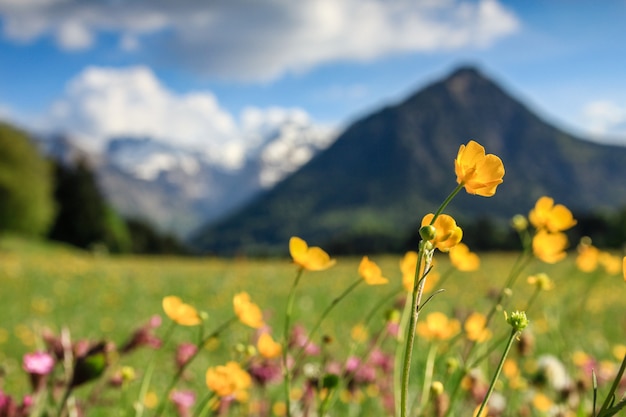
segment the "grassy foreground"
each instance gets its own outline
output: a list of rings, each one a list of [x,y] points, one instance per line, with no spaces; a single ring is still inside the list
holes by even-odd
[[[56,245],[26,241],[10,237],[0,239],[0,362],[4,371],[2,389],[17,395],[29,391],[28,379],[20,370],[22,356],[41,345],[39,334],[45,326],[58,333],[66,326],[74,339],[111,340],[120,345],[134,329],[156,314],[163,316],[161,302],[164,296],[175,295],[209,315],[209,329],[232,317],[232,296],[241,291],[247,291],[263,311],[266,322],[279,334],[283,324],[287,296],[296,271],[285,246],[285,258],[266,260],[241,259],[121,257],[91,254]],[[607,275],[602,269],[592,273],[578,272],[571,253],[566,260],[554,265],[548,265],[535,260],[528,265],[513,289],[507,311],[526,308],[534,288],[525,281],[527,276],[541,272],[548,273],[555,285],[551,291],[542,293],[526,312],[531,323],[528,333],[536,340],[534,356],[549,354],[556,356],[575,374],[575,360],[581,352],[601,361],[619,364],[617,357],[626,342],[625,285],[621,275]],[[481,268],[475,272],[452,272],[443,285],[444,291],[425,307],[423,315],[437,311],[460,318],[470,311],[487,311],[493,303],[489,293],[503,285],[517,255],[513,253],[481,254]],[[352,345],[351,331],[372,309],[375,304],[400,285],[399,256],[373,256],[391,284],[384,286],[361,286],[336,308],[323,323],[318,336],[328,336],[328,350],[345,354]],[[312,326],[328,303],[358,278],[359,258],[340,258],[333,269],[304,276],[300,285],[292,322]],[[198,362],[188,370],[187,383],[202,390],[206,368],[227,361],[238,343],[249,343],[250,329],[235,325],[198,357]],[[164,355],[155,373],[155,385],[164,387],[167,372],[170,376],[174,365],[171,356],[172,348],[158,354]],[[130,357],[131,364],[141,372],[151,351],[147,350]],[[172,343],[195,338],[194,329],[180,328],[172,337]],[[495,318],[493,328],[494,340],[508,331],[504,319]],[[450,269],[449,259],[438,252],[436,269],[443,272]],[[445,379],[445,362],[438,363],[434,378]],[[419,380],[425,354],[418,354],[415,380]],[[428,350],[424,341],[418,341],[417,349]],[[380,311],[380,323],[385,310],[391,303]]]

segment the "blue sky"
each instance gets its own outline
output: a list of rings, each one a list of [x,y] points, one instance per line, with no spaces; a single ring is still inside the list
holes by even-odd
[[[144,135],[190,147],[227,147],[236,143],[240,151],[253,142],[258,132],[292,119],[333,132],[375,108],[398,101],[463,64],[474,64],[551,122],[579,136],[626,145],[626,0],[588,1],[543,0],[533,1],[477,0],[234,0],[222,1],[188,0],[0,0],[0,117],[36,131],[64,131],[82,139],[87,146],[99,146],[113,135]]]

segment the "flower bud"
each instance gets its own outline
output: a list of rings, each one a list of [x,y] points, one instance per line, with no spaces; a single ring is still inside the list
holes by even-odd
[[[426,226],[422,226],[419,230],[419,233],[422,239],[426,241],[430,241],[434,239],[436,235],[436,230],[434,226],[432,225],[424,225]]]
[[[507,323],[511,325],[515,331],[520,332],[528,326],[529,322],[526,316],[525,312],[516,311],[512,312],[510,316],[505,315]]]
[[[520,232],[526,230],[528,226],[528,221],[525,216],[521,215],[522,214],[517,214],[512,218],[511,222],[512,226],[516,231]]]

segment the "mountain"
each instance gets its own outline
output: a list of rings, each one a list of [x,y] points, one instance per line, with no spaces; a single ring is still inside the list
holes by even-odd
[[[289,237],[295,234],[315,244],[330,246],[343,242],[369,240],[391,247],[400,245],[414,233],[423,215],[434,210],[456,185],[453,162],[460,145],[474,139],[503,160],[507,173],[495,196],[487,198],[460,193],[446,211],[455,216],[460,223],[486,217],[505,220],[518,213],[527,213],[539,196],[548,194],[577,212],[589,212],[626,205],[626,148],[593,143],[571,135],[549,124],[474,67],[462,67],[442,80],[435,82],[398,104],[384,108],[353,123],[331,146],[272,189],[260,195],[244,207],[221,221],[206,225],[194,235],[192,242],[200,251],[225,254],[244,253],[284,253]]]
[[[39,138],[43,152],[66,164],[71,164],[80,159],[86,160],[96,173],[97,180],[105,195],[115,209],[125,216],[145,220],[162,231],[184,237],[190,232],[240,206],[265,189],[269,188],[305,163],[318,152],[328,146],[335,136],[331,131],[314,126],[310,121],[302,118],[293,118],[255,132],[254,146],[248,149],[242,163],[235,167],[222,164],[217,156],[208,154],[203,150],[184,148],[148,138],[126,137],[110,138],[104,150],[96,153],[83,150],[70,136],[54,135]]]

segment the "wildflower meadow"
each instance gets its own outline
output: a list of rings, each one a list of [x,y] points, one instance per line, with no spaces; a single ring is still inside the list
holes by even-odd
[[[566,232],[578,224],[570,210],[547,195],[528,203],[528,208],[510,220],[519,237],[519,251],[478,254],[463,243],[463,226],[445,211],[448,204],[459,192],[487,199],[506,186],[505,168],[499,157],[489,153],[476,141],[461,145],[450,167],[450,195],[439,206],[415,216],[421,222],[419,246],[401,256],[383,255],[337,258],[299,236],[296,229],[284,248],[290,259],[157,258],[113,256],[81,252],[66,247],[5,236],[0,239],[0,417],[53,416],[264,416],[434,416],[522,416],[607,417],[626,411],[626,313],[626,259],[622,253],[603,252],[587,238],[571,243]]]

